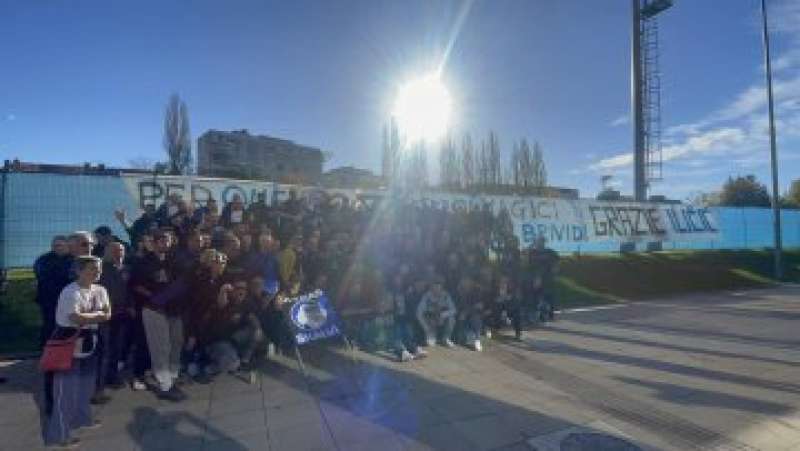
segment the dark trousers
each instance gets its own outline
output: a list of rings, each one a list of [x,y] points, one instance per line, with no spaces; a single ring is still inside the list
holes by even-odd
[[[524,303],[516,299],[513,299],[503,303],[494,305],[490,316],[487,321],[493,329],[500,330],[508,324],[504,321],[503,312],[510,320],[516,336],[520,336],[524,322],[526,321],[526,315],[529,309]]]
[[[266,339],[284,352],[288,352],[294,344],[294,338],[283,312],[279,310],[269,309],[261,315],[260,319],[262,324],[262,329]]]
[[[141,312],[137,312],[137,317],[130,320],[129,325],[129,330],[130,334],[129,341],[134,347],[133,362],[133,375],[137,378],[142,378],[151,365],[148,345],[145,331],[141,316]]]
[[[540,321],[552,320],[554,318],[554,314],[556,307],[556,300],[552,290],[545,289],[541,289],[533,292],[532,300],[534,308]]]
[[[51,336],[56,326],[55,319],[56,305],[44,304],[39,304],[40,312],[42,320],[42,324],[40,330],[40,347],[43,348],[46,342]]]
[[[52,335],[56,327],[55,319],[56,305],[46,304],[39,304],[40,311],[42,319],[42,324],[40,330],[40,347],[43,349],[47,341]],[[45,410],[48,415],[51,412],[53,403],[53,373],[48,372],[44,374],[44,396]]]
[[[135,325],[136,320],[124,314],[113,316],[108,323],[101,324],[100,329],[101,342],[103,342],[103,348],[101,368],[98,375],[98,381],[102,379],[103,384],[116,382],[119,381],[119,362],[127,362],[129,352],[132,342],[132,331]],[[100,382],[98,382],[98,388],[100,387]]]
[[[103,393],[106,383],[106,377],[109,361],[109,353],[111,348],[110,337],[110,326],[108,322],[98,324],[97,345],[95,349],[96,363],[97,367],[95,373],[95,393]]]

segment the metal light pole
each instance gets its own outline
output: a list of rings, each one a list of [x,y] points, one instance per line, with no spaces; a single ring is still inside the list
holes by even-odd
[[[642,99],[643,93],[643,74],[641,56],[641,0],[632,0],[633,7],[632,22],[632,34],[631,89],[632,119],[634,131],[634,199],[638,202],[646,202],[647,184],[645,174],[644,124]]]
[[[660,139],[660,131],[656,132],[652,129],[654,112],[653,100],[652,96],[657,95],[659,100],[658,88],[650,84],[653,82],[654,58],[657,58],[657,42],[651,41],[652,37],[650,33],[655,25],[651,21],[659,14],[673,6],[673,0],[632,0],[631,92],[631,111],[634,133],[633,137],[634,173],[634,199],[638,202],[647,201],[647,194],[649,183],[648,167],[651,157],[649,153],[653,148],[654,139]],[[656,109],[660,108],[660,99],[658,105]]]
[[[761,5],[763,28],[763,41],[767,87],[768,105],[768,113],[770,140],[771,174],[772,172],[772,201],[774,233],[774,275],[777,280],[783,279],[782,256],[781,220],[780,215],[780,202],[778,188],[778,175],[777,160],[776,137],[774,121],[774,108],[770,52],[766,0],[761,0]]]

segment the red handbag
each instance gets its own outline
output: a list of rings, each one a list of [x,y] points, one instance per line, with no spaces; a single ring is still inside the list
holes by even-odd
[[[40,369],[45,372],[49,372],[66,371],[70,370],[72,366],[72,362],[75,351],[76,342],[80,334],[80,328],[72,337],[64,339],[49,339],[46,343],[39,364]]]

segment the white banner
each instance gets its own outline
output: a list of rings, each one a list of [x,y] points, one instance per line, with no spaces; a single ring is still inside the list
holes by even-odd
[[[221,207],[238,193],[246,204],[257,201],[259,194],[263,194],[268,204],[275,204],[288,199],[290,190],[295,190],[299,195],[315,202],[361,202],[370,207],[388,198],[454,211],[489,207],[496,215],[504,209],[508,210],[522,246],[527,246],[539,235],[543,235],[550,243],[615,242],[689,241],[719,239],[719,230],[712,212],[708,209],[681,203],[647,203],[598,201],[589,199],[572,200],[521,196],[491,196],[428,192],[394,194],[387,191],[368,191],[297,186],[266,182],[179,176],[148,176],[127,174],[122,176],[127,190],[141,208],[147,204],[159,205],[169,194],[176,193],[198,205],[203,205],[208,198],[215,198]]]

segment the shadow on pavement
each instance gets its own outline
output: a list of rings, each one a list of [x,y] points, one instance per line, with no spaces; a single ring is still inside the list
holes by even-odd
[[[734,374],[722,371],[697,367],[654,359],[585,349],[562,343],[557,343],[544,347],[536,347],[522,343],[510,345],[523,349],[534,350],[540,353],[550,354],[565,355],[598,361],[638,367],[645,369],[657,370],[669,373],[708,379],[708,380],[726,382],[795,394],[800,394],[800,384],[771,381],[750,376]]]
[[[161,412],[151,407],[136,407],[133,412],[133,419],[128,426],[128,434],[134,439],[140,450],[162,450],[166,449],[185,450],[199,449],[207,443],[220,442],[224,444],[224,449],[232,451],[243,451],[247,449],[234,438],[229,436],[212,426],[207,422],[193,414],[181,411],[167,412]]]
[[[547,331],[563,334],[576,336],[593,339],[604,340],[641,346],[656,347],[664,349],[690,353],[707,355],[725,358],[743,359],[767,363],[791,366],[800,365],[800,361],[791,361],[759,356],[720,351],[666,343],[652,340],[647,340],[639,338],[632,338],[594,332],[581,331],[556,327],[549,327]]]
[[[613,320],[605,323],[607,325],[638,331],[652,333],[659,333],[677,335],[684,337],[695,337],[714,340],[731,342],[731,343],[769,346],[787,349],[796,349],[800,348],[800,340],[784,340],[772,339],[755,336],[734,334],[720,331],[702,331],[695,329],[683,327],[653,325],[653,324],[634,323],[626,321]]]
[[[658,398],[672,403],[695,406],[703,406],[735,410],[751,413],[775,415],[785,415],[795,410],[790,407],[782,404],[714,391],[688,387],[661,382],[646,381],[639,379],[621,376],[615,376],[614,378],[628,384],[649,388],[655,391]],[[679,396],[675,396],[679,392],[683,393]]]

